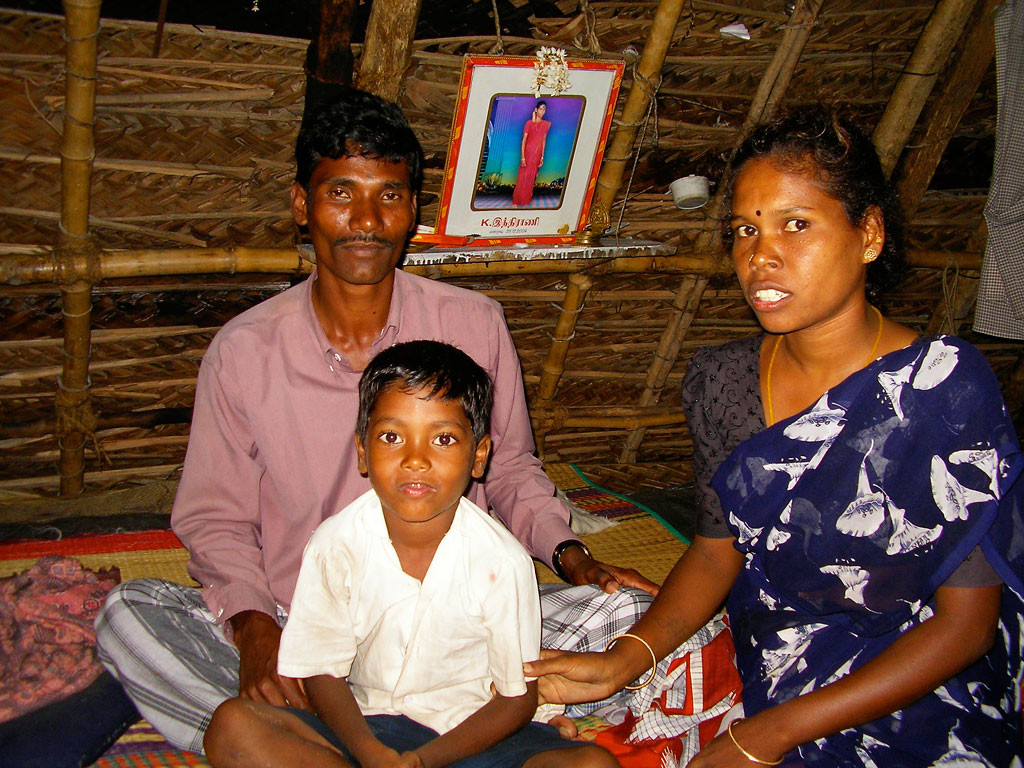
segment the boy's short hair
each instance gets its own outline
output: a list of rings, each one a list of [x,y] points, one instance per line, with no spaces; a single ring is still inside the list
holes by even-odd
[[[317,163],[324,157],[335,159],[342,157],[362,156],[381,159],[390,162],[406,162],[413,192],[418,193],[422,183],[423,152],[420,143],[398,106],[377,96],[355,88],[346,88],[335,98],[316,107],[314,111],[304,118],[296,142],[296,181],[308,192],[311,178]]]
[[[424,388],[428,389],[427,400],[438,396],[443,400],[459,400],[471,425],[473,436],[476,443],[489,432],[493,387],[490,377],[470,356],[452,345],[437,341],[420,340],[397,344],[381,352],[372,359],[362,374],[359,383],[359,407],[355,429],[360,441],[365,443],[369,420],[381,393],[394,385],[404,392],[413,392]]]

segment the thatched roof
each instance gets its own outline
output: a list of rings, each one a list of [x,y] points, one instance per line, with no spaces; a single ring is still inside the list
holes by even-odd
[[[294,137],[302,111],[306,41],[172,25],[165,28],[159,58],[153,58],[154,25],[104,20],[100,31],[91,227],[101,248],[146,250],[185,247],[292,248],[296,237],[287,208]],[[720,266],[687,274],[652,269],[638,274],[594,273],[554,398],[541,404],[535,397],[567,284],[567,272],[446,278],[501,300],[519,350],[544,458],[581,463],[611,486],[675,482],[689,477],[690,438],[678,411],[678,385],[694,347],[753,333],[757,327],[732,278],[718,274]],[[91,489],[174,476],[183,456],[196,371],[206,345],[223,320],[288,285],[293,276],[249,274],[102,281],[95,287],[90,375],[99,428],[87,446],[86,486]],[[694,172],[718,181],[757,97],[759,85],[794,28],[781,0],[724,3],[685,1],[662,71],[655,107],[638,135],[638,161],[629,163],[612,217],[627,235],[662,241],[713,266],[720,258],[707,211],[679,212],[665,193],[671,179]],[[979,344],[1006,385],[1022,376],[1022,344],[970,335],[973,293],[984,240],[982,212],[994,145],[996,106],[991,53],[979,65],[968,37],[976,25],[990,25],[991,2],[984,0],[956,27],[924,110],[904,144],[894,176],[911,211],[910,246],[928,253],[888,302],[893,318],[924,331],[954,329]],[[0,10],[0,96],[6,109],[0,131],[0,254],[47,253],[58,240],[60,173],[58,146],[63,123],[64,63],[61,18]],[[822,101],[847,107],[870,130],[878,124],[937,4],[888,0],[832,0],[816,15],[782,101],[791,108]],[[54,385],[62,364],[60,291],[55,284],[0,285],[0,441],[0,493],[55,493]],[[505,53],[532,55],[539,45],[563,46],[571,55],[619,58],[627,64],[619,110],[634,80],[634,66],[651,28],[657,2],[560,2],[557,17],[530,16],[502,41]],[[400,101],[428,153],[422,221],[433,222],[463,54],[490,52],[497,42],[493,35],[416,39]],[[566,426],[578,415],[644,418],[657,426]],[[721,28],[743,22],[751,40],[723,37]],[[140,426],[140,413],[152,413],[156,426]],[[1020,409],[1021,395],[1008,390],[1012,407]],[[964,85],[964,72],[981,73]]]

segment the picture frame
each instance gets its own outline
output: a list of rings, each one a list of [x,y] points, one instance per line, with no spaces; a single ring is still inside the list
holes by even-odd
[[[565,60],[569,86],[554,93],[534,93],[536,57],[466,56],[464,63],[445,169],[435,235],[437,241],[479,245],[522,243],[569,243],[585,226],[625,66],[617,61]]]

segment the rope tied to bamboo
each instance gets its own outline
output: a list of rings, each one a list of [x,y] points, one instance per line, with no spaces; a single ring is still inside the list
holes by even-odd
[[[99,36],[101,31],[98,27],[95,31],[82,37],[72,38],[67,35],[66,30],[62,30],[61,36],[64,41],[68,43],[83,43],[93,39],[97,39]]]
[[[561,404],[557,404],[553,403],[545,403],[545,409],[536,415],[534,419],[535,427],[537,432],[544,434],[562,429],[570,414],[567,406]]]
[[[65,388],[63,382],[59,380],[56,395],[57,412],[55,426],[55,434],[61,448],[65,438],[77,434],[82,435],[84,439],[96,440],[95,432],[98,424],[98,419],[93,409],[90,396],[82,390]]]
[[[504,46],[502,34],[500,16],[497,3],[497,0],[492,0],[492,9],[495,25],[495,32],[496,42],[490,49],[488,53],[500,55],[504,53]]]
[[[58,244],[51,253],[51,261],[53,265],[54,282],[62,286],[69,286],[83,281],[90,285],[98,284],[103,277],[100,255],[101,250],[94,237],[90,234],[80,235],[68,232],[61,223],[60,228],[61,236]],[[81,316],[69,313],[68,317]]]
[[[599,56],[603,53],[598,36],[596,32],[596,13],[591,6],[588,0],[580,0],[580,11],[584,21],[585,27],[585,44],[581,46],[578,37],[574,42],[594,56]]]

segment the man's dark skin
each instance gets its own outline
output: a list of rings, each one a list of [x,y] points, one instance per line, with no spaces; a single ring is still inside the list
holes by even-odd
[[[389,313],[395,270],[417,221],[417,202],[406,162],[390,162],[376,157],[358,155],[324,158],[317,163],[310,180],[308,193],[298,182],[291,187],[291,214],[298,225],[307,227],[316,254],[318,278],[312,288],[312,305],[333,349],[345,355],[354,370],[363,370],[371,358],[370,347],[382,332]],[[229,619],[234,641],[240,651],[239,696],[255,701],[310,710],[309,700],[298,680],[277,675],[277,655],[281,630],[274,618],[260,611],[242,611]],[[658,586],[633,570],[604,564],[590,558],[580,546],[571,546],[564,551],[559,562],[573,585],[593,583],[612,593],[622,584],[656,594]]]

